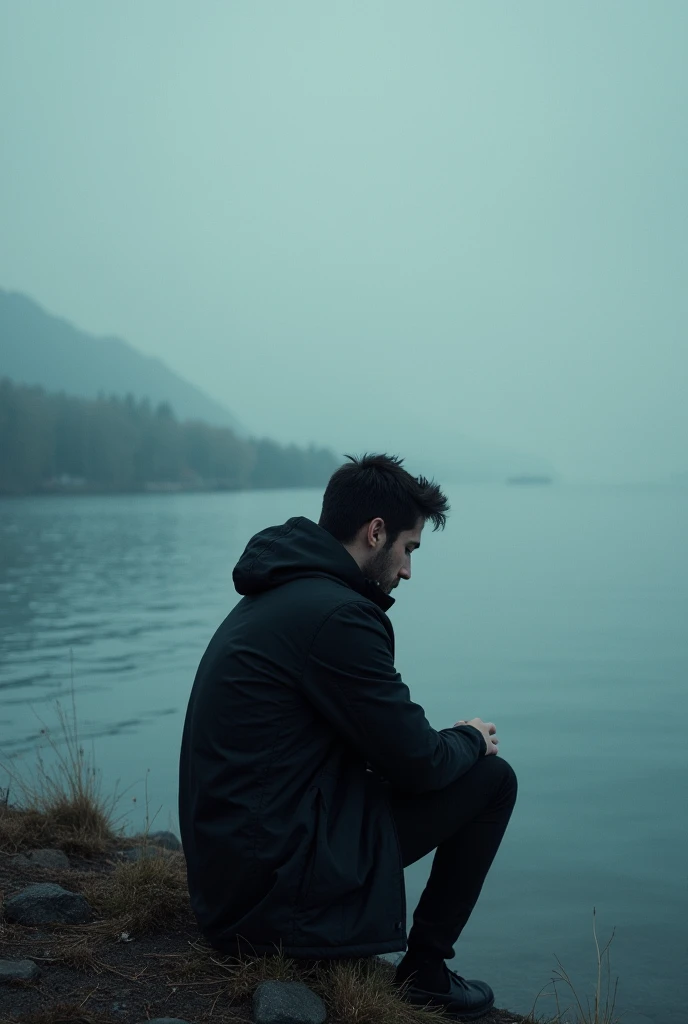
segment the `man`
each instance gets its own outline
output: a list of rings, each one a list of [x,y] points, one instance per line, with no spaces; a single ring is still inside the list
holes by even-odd
[[[407,950],[395,973],[408,999],[417,1004],[444,1006],[449,1013],[469,1020],[486,1014],[495,999],[487,983],[462,979],[444,964],[474,906],[509,819],[517,795],[514,772],[497,754],[495,726],[475,718],[436,732],[394,668],[394,638],[387,612],[394,602],[390,592],[411,576],[411,556],[420,546],[424,522],[431,520],[434,528],[444,527],[449,504],[437,485],[408,474],[399,458],[376,455],[352,458],[335,472],[326,488],[319,525],[300,517],[254,535],[233,572],[235,587],[243,597],[216,632],[200,664],[186,715],[180,765],[180,820],[192,905],[202,932],[215,947],[228,953],[284,951],[288,956],[309,959],[356,957]],[[407,942],[403,868],[436,848],[430,878],[416,909]]]

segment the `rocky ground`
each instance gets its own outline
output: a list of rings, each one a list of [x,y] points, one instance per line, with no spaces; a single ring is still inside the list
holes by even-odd
[[[400,1001],[389,983],[391,968],[383,961],[348,962],[331,971],[321,969],[303,975],[295,964],[281,957],[261,958],[240,963],[221,958],[200,939],[191,914],[185,885],[183,859],[174,836],[159,834],[137,848],[134,840],[116,840],[89,857],[54,849],[36,851],[19,844],[19,852],[0,852],[0,895],[3,903],[0,931],[0,1024],[131,1024],[159,1018],[174,1018],[189,1022],[258,1022],[262,1024],[321,1024],[326,1019],[334,1024],[421,1024],[437,1018]],[[504,1010],[495,1010],[482,1019],[488,1024],[509,1024],[526,1019]],[[282,984],[297,981],[307,985],[284,988]]]

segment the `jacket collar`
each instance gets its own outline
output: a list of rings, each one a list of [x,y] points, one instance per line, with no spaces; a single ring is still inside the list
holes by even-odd
[[[302,577],[327,575],[336,578],[386,611],[394,604],[394,599],[382,591],[377,583],[365,577],[358,564],[342,543],[314,522],[304,517],[294,517],[282,525],[267,528],[252,537],[233,571],[233,578],[236,590],[243,595],[257,594]]]
[[[378,583],[372,580],[363,577],[363,585],[360,590],[364,595],[380,607],[383,611],[387,612],[395,602],[394,598],[382,591]]]

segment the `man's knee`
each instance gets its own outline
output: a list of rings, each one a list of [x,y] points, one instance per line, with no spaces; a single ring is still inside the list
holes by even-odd
[[[517,779],[516,774],[511,764],[502,757],[498,755],[490,755],[490,759],[494,761],[496,765],[498,765],[503,777],[504,781],[515,787],[517,786]]]
[[[516,774],[509,762],[499,755],[487,755],[478,762],[483,773],[489,777],[493,791],[513,804],[516,798],[518,786]]]
[[[493,758],[499,765],[499,769],[501,773],[501,780],[500,791],[510,802],[512,806],[515,802],[518,789],[518,783],[516,774],[511,764],[498,755],[494,755]]]

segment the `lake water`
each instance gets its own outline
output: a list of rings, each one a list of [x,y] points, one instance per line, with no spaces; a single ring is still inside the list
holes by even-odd
[[[410,582],[400,586],[391,616],[397,633],[397,666],[436,728],[478,715],[497,722],[502,751],[519,775],[520,793],[514,817],[475,913],[458,946],[456,969],[470,977],[483,977],[496,988],[498,1004],[526,1013],[560,959],[582,991],[592,991],[596,967],[592,930],[593,905],[601,940],[617,929],[611,949],[612,977],[619,975],[618,1003],[627,1024],[684,1024],[688,1019],[688,756],[688,488],[465,487],[450,493],[454,510],[444,534],[426,533]],[[183,715],[196,666],[213,631],[237,599],[231,583],[231,570],[251,533],[299,513],[318,519],[320,494],[314,490],[238,494],[20,499],[0,502],[0,748],[29,762],[43,724],[55,727],[55,698],[68,699],[72,668],[82,737],[91,737],[106,787],[134,785],[121,802],[133,828],[141,824],[145,777],[156,827],[176,829],[177,758]],[[411,912],[429,870],[429,857],[406,873]],[[553,999],[543,995],[538,1010],[554,1012]]]

